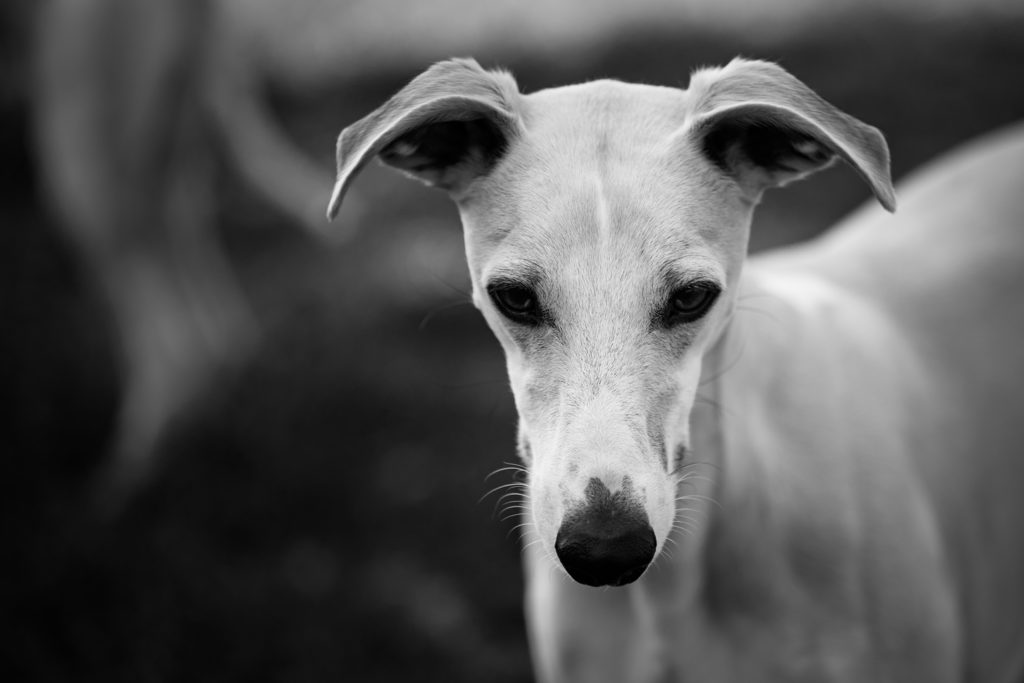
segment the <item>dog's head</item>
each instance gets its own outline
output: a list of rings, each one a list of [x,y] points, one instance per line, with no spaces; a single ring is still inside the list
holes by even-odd
[[[637,579],[666,542],[676,519],[677,491],[691,457],[689,426],[705,355],[729,323],[745,253],[752,209],[765,189],[804,176],[842,157],[862,175],[883,205],[893,208],[886,144],[878,131],[838,111],[777,65],[742,60],[694,74],[687,90],[602,81],[521,95],[510,74],[482,70],[474,61],[454,60],[434,65],[372,114],[344,130],[337,141],[338,177],[328,214],[333,217],[352,177],[372,156],[451,193],[462,214],[475,301],[504,348],[520,422],[520,453],[529,470],[529,520],[533,535],[577,581],[591,585],[622,585]]]

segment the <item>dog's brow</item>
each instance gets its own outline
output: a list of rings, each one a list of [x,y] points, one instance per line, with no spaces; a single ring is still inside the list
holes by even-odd
[[[532,261],[523,260],[500,264],[487,273],[486,281],[490,282],[499,281],[510,281],[535,286],[544,279],[543,270],[540,265]]]
[[[668,289],[699,281],[712,281],[724,289],[726,278],[725,273],[719,264],[709,259],[699,258],[667,262],[660,269],[662,281]]]

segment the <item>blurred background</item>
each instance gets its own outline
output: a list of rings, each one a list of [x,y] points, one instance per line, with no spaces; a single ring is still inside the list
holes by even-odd
[[[374,165],[359,178],[335,225],[321,220],[332,180],[334,137],[437,59],[466,55],[513,70],[525,91],[602,76],[684,87],[691,69],[741,55],[777,60],[834,104],[887,133],[897,178],[963,140],[1024,116],[1024,4],[991,0],[785,0],[755,4],[738,0],[546,0],[542,3],[390,0],[5,0],[0,9],[0,640],[0,679],[7,681],[530,681],[515,519],[503,519],[493,487],[516,480],[511,471],[488,475],[514,461],[514,413],[499,349],[471,305],[457,214],[445,197]],[[869,197],[850,169],[839,167],[767,197],[754,225],[754,251],[813,236]]]

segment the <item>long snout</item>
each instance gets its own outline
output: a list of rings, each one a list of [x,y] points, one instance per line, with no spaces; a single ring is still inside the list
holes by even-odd
[[[657,545],[655,534],[642,504],[631,497],[628,485],[613,494],[599,478],[591,478],[585,491],[585,501],[567,512],[558,530],[555,541],[556,554],[569,575],[578,582],[590,586],[622,586],[633,582],[641,576],[654,557]]]

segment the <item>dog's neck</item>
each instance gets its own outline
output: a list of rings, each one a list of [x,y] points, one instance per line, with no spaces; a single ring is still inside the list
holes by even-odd
[[[814,344],[818,327],[816,294],[800,283],[792,288],[808,298],[792,300],[780,294],[780,283],[753,268],[743,274],[736,314],[705,357],[698,399],[691,418],[692,482],[680,485],[679,495],[708,496],[712,501],[687,501],[707,523],[693,525],[697,533],[677,529],[672,536],[677,548],[666,560],[673,565],[671,570],[652,569],[645,583],[655,604],[660,591],[684,592],[686,599],[671,601],[680,611],[726,621],[730,618],[772,618],[773,613],[786,613],[783,603],[808,583],[825,585],[845,578],[829,573],[829,541],[822,538],[823,530],[847,524],[847,518],[800,520],[795,514],[802,498],[826,495],[842,497],[848,494],[850,474],[830,460],[816,458],[817,444],[802,444],[800,402],[816,399],[791,390],[799,373],[817,371],[806,357],[807,344]],[[839,508],[848,513],[857,507],[856,500]]]

